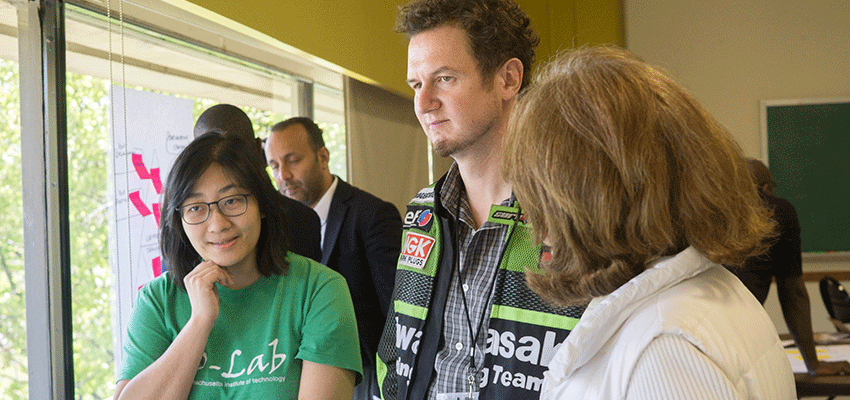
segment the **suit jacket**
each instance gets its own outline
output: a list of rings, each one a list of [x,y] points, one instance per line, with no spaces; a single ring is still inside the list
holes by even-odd
[[[396,265],[400,250],[402,221],[395,206],[349,184],[340,178],[330,204],[322,252],[322,263],[342,274],[347,281],[355,309],[364,365],[374,366],[377,349],[386,319],[386,315],[394,286]]]
[[[286,224],[285,229],[288,241],[288,245],[287,249],[292,252],[312,259],[321,262],[322,256],[320,243],[321,239],[321,222],[317,213],[311,208],[297,201],[281,195],[284,199],[286,206]]]

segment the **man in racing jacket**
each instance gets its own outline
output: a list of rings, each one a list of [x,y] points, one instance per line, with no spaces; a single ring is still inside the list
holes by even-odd
[[[452,279],[456,240],[452,240],[453,225],[458,223],[439,200],[441,191],[447,181],[459,178],[456,164],[446,176],[433,185],[420,191],[408,206],[404,219],[404,241],[398,265],[395,292],[378,355],[378,375],[383,399],[411,399],[440,398],[438,393],[427,394],[435,373],[434,367],[436,355],[441,348],[454,348],[454,343],[445,343],[442,333],[447,304],[450,285],[456,285],[457,279]],[[578,320],[584,308],[555,309],[547,305],[525,285],[525,268],[535,271],[538,260],[548,254],[539,246],[534,246],[531,226],[525,222],[519,206],[512,198],[509,205],[492,205],[487,224],[499,225],[508,231],[504,242],[499,244],[500,260],[492,282],[488,282],[492,291],[486,327],[478,341],[483,345],[483,354],[476,354],[475,390],[479,399],[534,398],[538,397],[544,371],[558,347]],[[468,380],[468,374],[464,370],[463,379]]]
[[[584,309],[555,310],[547,306],[525,286],[525,269],[535,269],[541,254],[509,185],[501,177],[502,141],[512,109],[522,88],[528,85],[537,39],[528,17],[513,0],[415,0],[401,9],[395,29],[409,37],[407,81],[414,92],[414,110],[437,156],[451,156],[455,162],[444,178],[419,193],[408,207],[394,293],[378,352],[377,373],[383,399],[432,399],[436,400],[514,398],[538,398],[544,371],[558,344],[564,340]]]

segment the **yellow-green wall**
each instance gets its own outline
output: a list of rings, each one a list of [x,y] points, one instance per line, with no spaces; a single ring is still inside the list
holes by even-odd
[[[406,0],[290,0],[269,2],[241,0],[188,0],[193,3],[336,65],[358,77],[364,77],[386,88],[407,96],[412,94],[405,83],[407,39],[393,31],[394,22],[399,6],[405,4]],[[546,60],[560,49],[588,43],[612,43],[624,46],[622,0],[516,0],[531,18],[534,26],[541,38],[537,60]]]
[[[529,15],[541,41],[537,51],[537,58],[538,62],[547,60],[561,50],[585,44],[614,44],[625,47],[624,34],[622,1],[618,0],[515,0],[525,12]]]

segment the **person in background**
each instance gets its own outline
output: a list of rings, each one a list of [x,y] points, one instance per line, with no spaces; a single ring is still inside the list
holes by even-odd
[[[795,400],[795,384],[789,361],[769,316],[748,291],[721,263],[737,264],[767,248],[761,239],[772,233],[773,224],[756,195],[740,151],[733,139],[678,83],[625,50],[613,48],[581,48],[561,54],[543,68],[518,103],[506,133],[503,174],[526,209],[537,242],[549,244],[552,258],[540,266],[540,273],[526,275],[532,289],[553,304],[565,306],[590,302],[584,315],[552,359],[543,384],[541,399],[774,399]]]
[[[347,183],[329,171],[329,152],[324,143],[321,129],[308,117],[294,117],[273,125],[265,146],[265,157],[281,193],[315,210],[321,220],[322,248],[322,263],[346,277],[354,303],[363,360],[364,381],[354,389],[354,400],[371,400],[379,395],[374,361],[379,339],[384,327],[395,278],[395,264],[398,258],[401,244],[401,219],[395,206]]]
[[[799,350],[810,374],[823,375],[850,374],[850,363],[844,361],[830,362],[817,360],[812,329],[810,301],[802,276],[801,246],[800,227],[796,211],[792,204],[786,200],[774,196],[775,183],[766,165],[755,159],[748,159],[747,164],[761,200],[771,211],[779,232],[778,237],[771,241],[769,251],[763,255],[751,258],[743,264],[743,268],[729,267],[730,271],[734,273],[753,294],[760,303],[765,304],[772,280],[776,280],[779,301],[787,327]]]
[[[412,198],[404,218],[404,241],[398,263],[393,301],[379,349],[378,371],[383,399],[537,399],[544,371],[557,345],[565,339],[585,307],[554,308],[548,306],[525,285],[525,265],[541,259],[541,247],[532,243],[531,227],[526,223],[520,202],[515,201],[510,185],[500,175],[503,136],[510,113],[522,89],[527,86],[538,40],[527,15],[511,0],[415,0],[402,8],[396,30],[409,36],[407,82],[414,92],[414,111],[437,155],[453,157],[454,162],[447,174]]]
[[[207,132],[217,132],[228,136],[233,135],[251,143],[250,148],[251,153],[265,164],[265,158],[262,147],[262,140],[255,137],[252,124],[248,116],[238,107],[228,104],[219,104],[210,107],[201,114],[195,124],[193,131],[195,138]],[[320,233],[321,225],[318,216],[311,208],[289,198],[284,198],[282,202],[286,211],[284,226],[289,241],[288,248],[295,253],[321,262],[321,254]]]
[[[296,398],[348,400],[362,371],[353,306],[343,277],[324,266],[286,250],[282,198],[275,190],[261,161],[248,150],[253,143],[212,131],[195,139],[179,154],[167,178],[160,221],[160,248],[170,270],[141,288],[131,316],[121,367],[117,377],[116,399],[188,399],[235,398],[247,399]]]

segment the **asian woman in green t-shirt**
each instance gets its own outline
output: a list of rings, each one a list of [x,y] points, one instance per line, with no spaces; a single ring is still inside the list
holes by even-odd
[[[251,155],[247,142],[212,132],[199,137],[181,152],[170,172],[164,193],[160,223],[160,246],[168,272],[146,284],[139,293],[128,330],[114,398],[186,399],[191,398],[282,398],[349,399],[362,371],[354,312],[344,277],[313,261],[286,251],[284,228],[286,213],[279,193],[274,189],[262,163]]]

